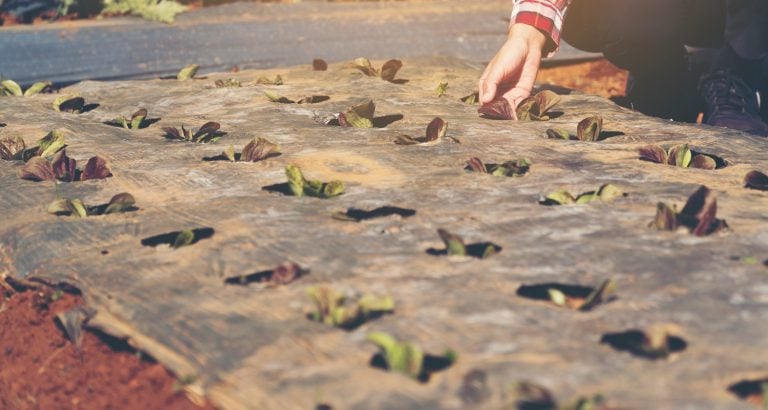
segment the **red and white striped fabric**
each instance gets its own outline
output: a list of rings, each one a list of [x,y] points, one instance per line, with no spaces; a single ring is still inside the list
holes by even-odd
[[[547,34],[550,41],[544,52],[552,52],[556,50],[560,42],[560,34],[563,23],[563,19],[568,6],[572,0],[514,0],[514,4],[511,19],[511,23],[521,23],[533,26]]]

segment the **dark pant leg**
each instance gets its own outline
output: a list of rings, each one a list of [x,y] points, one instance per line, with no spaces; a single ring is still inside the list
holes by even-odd
[[[575,47],[603,53],[608,60],[619,67],[631,71],[631,79],[626,90],[630,106],[646,114],[680,120],[692,120],[696,113],[695,100],[695,82],[688,74],[685,45],[715,45],[722,41],[725,18],[725,0],[574,0],[566,15],[563,31],[563,38]]]

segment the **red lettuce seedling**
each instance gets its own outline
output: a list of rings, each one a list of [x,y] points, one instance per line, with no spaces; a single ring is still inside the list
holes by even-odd
[[[317,58],[313,60],[313,71],[327,71],[328,67],[328,65],[326,61],[322,59]]]
[[[293,262],[286,262],[273,269],[246,275],[233,276],[225,279],[225,284],[240,285],[244,286],[253,283],[260,283],[269,287],[273,287],[283,285],[287,285],[300,278],[310,273],[310,271]]]
[[[221,155],[214,157],[203,159],[208,161],[219,160],[227,160],[231,162],[257,162],[271,157],[280,155],[279,146],[261,137],[257,139],[253,138],[249,143],[244,146],[241,153],[237,153],[233,145],[230,145]]]
[[[489,174],[495,176],[516,177],[525,175],[530,169],[530,163],[528,159],[524,158],[512,161],[508,161],[500,164],[488,163],[483,163],[478,157],[471,157],[466,164],[465,170],[478,173]]]
[[[413,145],[431,143],[436,143],[441,139],[445,138],[448,130],[448,123],[436,116],[427,126],[425,136],[423,137],[413,137],[406,135],[399,135],[394,142],[399,145]]]
[[[105,159],[98,155],[90,158],[83,170],[76,169],[76,160],[67,156],[65,148],[58,152],[51,161],[39,156],[32,157],[24,166],[20,171],[20,178],[33,181],[52,181],[59,180],[63,182],[84,181],[92,179],[102,179],[113,176]]]
[[[603,118],[598,115],[594,115],[581,120],[577,125],[577,133],[575,136],[564,130],[558,128],[548,129],[546,132],[547,136],[552,139],[575,140],[586,142],[595,142],[601,139],[603,132]]]
[[[745,187],[764,191],[768,191],[768,175],[758,171],[752,171],[745,175],[744,182]]]
[[[680,227],[686,227],[694,236],[706,236],[728,228],[727,222],[716,218],[717,207],[717,203],[714,192],[705,186],[701,186],[696,192],[689,197],[682,211],[677,212],[675,207],[671,207],[663,203],[658,203],[656,217],[649,225],[659,230],[664,230],[675,231]]]
[[[697,153],[691,150],[688,144],[680,144],[671,147],[667,150],[660,146],[652,145],[646,146],[639,149],[639,156],[641,160],[685,168],[694,168],[712,170],[718,168],[718,163],[717,158],[711,155]]]
[[[402,61],[393,59],[384,63],[380,70],[373,67],[369,59],[365,58],[357,58],[350,66],[357,69],[367,76],[372,77],[379,77],[384,80],[390,82],[395,82],[395,77],[397,73],[402,67]]]
[[[497,120],[515,120],[516,116],[515,112],[512,107],[512,106],[506,98],[502,98],[495,101],[482,105],[478,110],[478,112],[487,118]]]
[[[186,129],[182,123],[181,128],[169,127],[164,127],[163,130],[167,139],[178,140],[197,143],[206,143],[218,141],[223,136],[227,133],[220,131],[220,124],[216,122],[207,122],[197,130],[191,129]]]

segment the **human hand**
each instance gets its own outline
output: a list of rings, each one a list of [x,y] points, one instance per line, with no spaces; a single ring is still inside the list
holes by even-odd
[[[479,98],[481,105],[491,102],[500,98],[507,98],[514,110],[520,102],[531,94],[539,67],[543,48],[547,39],[544,33],[529,25],[517,23],[513,25],[509,32],[508,39],[488,65],[479,81]]]

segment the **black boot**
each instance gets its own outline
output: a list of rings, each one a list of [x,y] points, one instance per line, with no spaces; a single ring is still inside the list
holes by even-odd
[[[730,128],[762,136],[768,136],[768,126],[760,116],[759,98],[757,92],[738,76],[730,70],[717,70],[702,76],[698,88],[705,105],[704,122],[710,125]]]

